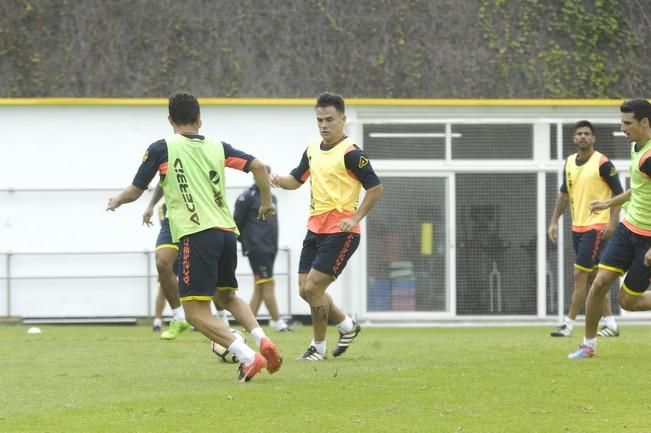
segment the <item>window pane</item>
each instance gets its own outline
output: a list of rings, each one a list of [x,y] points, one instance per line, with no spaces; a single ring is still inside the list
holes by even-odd
[[[457,311],[459,315],[470,314],[536,314],[536,174],[457,174],[456,178],[457,244]]]
[[[441,124],[386,124],[382,125],[364,125],[364,148],[372,159],[445,159],[445,126]]]
[[[383,197],[369,215],[367,227],[368,232],[367,267],[368,284],[367,301],[368,311],[447,311],[446,282],[445,264],[446,260],[445,196],[446,178],[425,178],[383,177],[384,193]]]
[[[461,125],[452,125],[452,158],[457,159],[533,159],[533,126],[527,124],[523,125],[503,124]]]

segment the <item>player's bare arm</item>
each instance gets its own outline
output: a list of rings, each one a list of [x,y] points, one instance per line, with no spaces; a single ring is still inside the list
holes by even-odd
[[[142,221],[143,225],[152,226],[153,224],[151,220],[154,212],[154,208],[163,195],[163,191],[160,185],[157,185],[149,202],[142,216],[143,220]]]
[[[631,191],[630,189],[625,192],[614,197],[609,200],[601,201],[592,201],[589,205],[590,212],[595,213],[616,206],[620,206],[624,203],[630,200],[631,195]]]
[[[273,173],[270,176],[271,186],[278,187],[287,190],[294,190],[299,188],[302,184],[301,182],[297,181],[294,177],[290,175],[283,176]]]
[[[255,182],[259,189],[260,193],[260,205],[258,213],[258,218],[264,220],[268,217],[275,215],[275,207],[272,201],[272,196],[270,186],[270,179],[267,170],[266,165],[256,158],[249,164],[249,169],[253,174]]]
[[[338,227],[345,231],[350,231],[367,215],[381,197],[383,193],[383,185],[379,184],[367,190],[361,204],[360,205],[357,210],[351,217],[342,219],[338,224]]]
[[[122,205],[128,203],[132,202],[136,200],[143,194],[144,190],[136,187],[134,185],[130,185],[122,191],[117,197],[110,198],[106,210],[109,211],[113,211]]]
[[[558,233],[558,221],[565,211],[569,203],[569,195],[566,193],[560,192],[557,197],[554,210],[548,228],[547,232],[549,240],[554,244],[556,244],[557,237]]]

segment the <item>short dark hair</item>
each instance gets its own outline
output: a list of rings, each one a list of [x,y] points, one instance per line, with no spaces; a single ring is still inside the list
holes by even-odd
[[[579,129],[580,128],[585,127],[589,128],[592,134],[594,134],[594,130],[593,126],[591,122],[587,120],[581,120],[575,123],[575,131]]]
[[[187,93],[176,93],[169,97],[169,105],[168,103],[169,114],[173,122],[178,125],[187,125],[192,124],[198,121],[200,112],[200,106],[195,96]]]
[[[325,92],[318,96],[315,106],[315,109],[319,107],[323,108],[327,107],[332,106],[340,113],[345,114],[345,105],[344,98],[340,95],[335,93]]]
[[[633,99],[625,101],[621,104],[620,109],[620,113],[633,113],[636,120],[640,121],[646,117],[651,123],[651,104],[648,100],[639,98],[640,99]]]

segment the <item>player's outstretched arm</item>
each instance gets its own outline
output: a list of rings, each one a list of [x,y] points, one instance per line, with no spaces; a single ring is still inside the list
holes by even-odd
[[[630,200],[631,195],[631,191],[630,189],[625,192],[614,197],[609,200],[601,201],[592,201],[588,206],[591,213],[595,213],[615,206],[620,206],[624,203]]]
[[[132,202],[136,200],[143,194],[144,190],[136,187],[134,185],[130,185],[122,191],[117,197],[110,198],[106,210],[109,211],[113,211],[122,205],[128,203]]]
[[[294,190],[299,188],[302,184],[301,182],[297,181],[294,177],[290,175],[284,176],[279,175],[275,173],[270,174],[271,186],[277,187],[288,190]]]
[[[249,165],[249,169],[253,174],[255,182],[259,189],[260,193],[260,207],[258,213],[258,218],[263,220],[275,214],[275,206],[273,205],[270,184],[270,179],[267,170],[266,165],[258,159],[254,159]]]

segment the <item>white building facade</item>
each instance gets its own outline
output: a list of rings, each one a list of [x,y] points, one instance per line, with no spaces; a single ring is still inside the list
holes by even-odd
[[[359,319],[383,321],[416,321],[485,319],[554,319],[562,315],[571,294],[572,247],[567,216],[558,248],[546,241],[546,229],[562,177],[563,159],[575,151],[572,143],[573,123],[584,118],[596,125],[597,149],[612,158],[626,187],[630,146],[619,132],[619,101],[593,100],[384,100],[352,99],[347,101],[348,132],[367,152],[385,187],[384,197],[363,224],[361,246],[342,275],[329,290],[336,302]],[[0,100],[0,121],[2,128],[0,171],[0,316],[39,317],[146,317],[152,314],[157,282],[152,252],[159,228],[142,226],[141,217],[151,193],[113,212],[105,212],[107,200],[130,183],[149,144],[170,134],[165,100],[50,99],[38,100]],[[203,99],[201,133],[227,142],[270,164],[274,172],[286,174],[297,165],[308,142],[318,136],[312,100],[231,100]],[[309,307],[298,295],[296,272],[308,214],[309,184],[296,191],[274,190],[279,202],[280,252],[275,270],[280,312],[287,316],[309,316]],[[227,169],[227,187],[230,203],[252,183],[252,176]],[[240,295],[248,301],[253,286],[247,259],[240,258]]]

